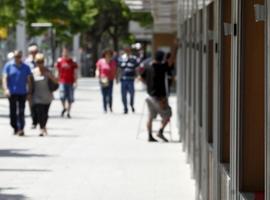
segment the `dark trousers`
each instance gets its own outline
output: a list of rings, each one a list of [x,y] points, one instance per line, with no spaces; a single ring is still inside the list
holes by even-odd
[[[101,90],[103,101],[103,105],[104,111],[107,111],[107,104],[111,110],[112,109],[113,97],[113,81],[109,81],[109,86],[105,87],[102,87],[101,85]]]
[[[39,124],[41,129],[44,129],[46,126],[48,119],[48,115],[50,104],[34,104],[33,107],[34,112],[36,113],[37,119],[37,124]]]
[[[25,125],[25,109],[26,95],[11,95],[9,98],[10,119],[10,123],[15,132],[16,132],[19,130],[23,130]]]
[[[134,105],[134,97],[135,93],[134,84],[134,80],[122,80],[121,83],[121,88],[122,100],[124,107],[124,111],[128,111],[127,95],[129,92],[130,96],[130,105],[133,109]]]
[[[38,123],[37,114],[35,108],[34,110],[34,105],[31,105],[31,113],[32,121],[32,125],[36,126]]]

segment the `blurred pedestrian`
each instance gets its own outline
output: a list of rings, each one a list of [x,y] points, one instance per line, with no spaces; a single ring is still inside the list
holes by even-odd
[[[153,137],[152,132],[152,123],[159,113],[162,119],[160,128],[157,136],[163,140],[163,141],[168,142],[168,140],[163,134],[165,128],[169,122],[172,115],[171,107],[168,102],[166,86],[166,74],[172,65],[175,58],[176,48],[174,48],[173,54],[170,58],[167,64],[163,63],[164,56],[164,52],[159,50],[155,52],[155,56],[153,61],[150,66],[145,68],[141,76],[143,81],[146,83],[147,88],[147,92],[149,96],[146,100],[149,112],[149,115],[147,123],[148,137],[148,142],[156,142],[157,140]]]
[[[28,65],[29,65],[30,69],[32,70],[36,67],[35,58],[38,52],[38,46],[34,44],[32,46],[31,44],[28,48],[28,55],[24,62]]]
[[[116,62],[113,58],[113,51],[109,49],[103,51],[102,59],[101,57],[96,64],[96,75],[99,79],[101,90],[103,101],[103,107],[105,114],[107,111],[107,107],[109,107],[110,111],[113,112],[112,103],[113,105],[113,82],[115,78],[116,80],[117,63]]]
[[[2,83],[5,96],[9,99],[10,123],[14,131],[14,135],[24,136],[25,116],[25,104],[28,94],[32,87],[31,82],[31,71],[28,65],[22,62],[22,52],[18,50],[14,50],[14,59],[6,63],[3,69]]]
[[[172,91],[172,89],[175,79],[175,66],[173,61],[171,64],[171,66],[168,66],[169,64],[171,58],[171,54],[172,53],[168,52],[165,57],[165,62],[163,63],[169,67],[168,68],[166,75],[167,83],[166,81],[167,91],[167,95],[169,96]]]
[[[120,61],[120,66],[119,64],[120,71],[121,89],[122,101],[124,108],[124,114],[128,114],[128,106],[127,97],[128,93],[130,97],[130,102],[129,102],[132,112],[135,112],[134,103],[135,89],[134,85],[134,81],[137,75],[137,71],[136,70],[139,65],[138,58],[134,55],[132,55],[132,51],[131,48],[127,47],[126,49],[125,47],[125,53],[121,56]]]
[[[51,102],[52,102],[53,98],[53,91],[51,91],[49,85],[49,81],[51,81],[57,84],[59,82],[45,66],[44,63],[44,55],[40,53],[38,53],[35,58],[36,67],[32,70],[33,76],[33,81],[32,100],[33,110],[36,114],[37,118],[37,124],[39,124],[40,128],[40,136],[44,136],[48,134],[47,131],[46,125],[48,120],[48,114]]]
[[[74,89],[77,85],[77,72],[78,66],[76,62],[71,58],[69,54],[69,50],[67,48],[63,48],[62,53],[62,57],[59,58],[56,64],[56,66],[58,70],[59,81],[60,85],[59,87],[60,97],[63,107],[63,109],[60,116],[64,117],[64,115],[67,111],[67,117],[71,119],[71,117],[70,113],[72,104],[74,101]]]
[[[24,62],[30,67],[31,71],[33,71],[35,69],[36,65],[35,58],[38,52],[38,46],[34,44],[33,44],[28,47],[28,55]],[[34,108],[33,110],[32,98],[28,99],[30,111],[32,120],[32,124],[31,128],[34,129],[35,129],[38,123],[37,114],[36,115]]]

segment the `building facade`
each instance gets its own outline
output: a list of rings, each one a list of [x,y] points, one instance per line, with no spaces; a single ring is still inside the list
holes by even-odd
[[[196,182],[196,195],[198,200],[250,200],[270,199],[270,80],[270,57],[269,53],[270,43],[270,0],[141,0],[127,1],[133,5],[135,9],[142,9],[152,12],[154,19],[154,27],[153,43],[154,49],[171,44],[174,35],[180,40],[177,59],[177,83],[178,107],[177,112],[178,116],[179,132],[183,145],[183,149],[187,154],[187,159],[192,169],[192,175]]]
[[[269,11],[269,0],[216,0],[212,1],[192,0],[178,0],[178,36],[182,42],[178,58],[178,112],[180,124],[180,133],[189,162],[193,170],[193,175],[196,180],[197,199],[211,200],[226,199],[234,200],[245,199],[270,199],[269,192],[269,109],[269,58],[268,54],[269,48]]]

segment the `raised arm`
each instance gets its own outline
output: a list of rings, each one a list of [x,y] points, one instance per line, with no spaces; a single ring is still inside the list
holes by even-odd
[[[174,43],[171,55],[168,61],[169,68],[170,67],[172,67],[175,62],[176,57],[177,53],[178,45],[179,41],[177,38]]]

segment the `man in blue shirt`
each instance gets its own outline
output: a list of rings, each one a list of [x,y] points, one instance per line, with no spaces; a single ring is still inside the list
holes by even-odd
[[[14,54],[14,59],[5,64],[3,71],[3,78],[2,82],[3,86],[4,94],[9,100],[10,116],[10,124],[14,130],[14,134],[21,136],[25,135],[24,134],[25,117],[24,114],[25,108],[25,104],[27,97],[28,91],[31,91],[32,86],[31,83],[31,71],[28,65],[24,64],[22,61],[22,52],[15,49]]]
[[[134,96],[135,92],[134,85],[134,81],[136,77],[137,74],[136,69],[139,65],[138,58],[132,54],[130,47],[125,49],[125,54],[121,57],[120,64],[120,72],[121,88],[122,100],[124,107],[124,114],[128,114],[127,95],[129,92],[130,96],[130,105],[133,113],[134,111],[135,113],[134,102]]]

